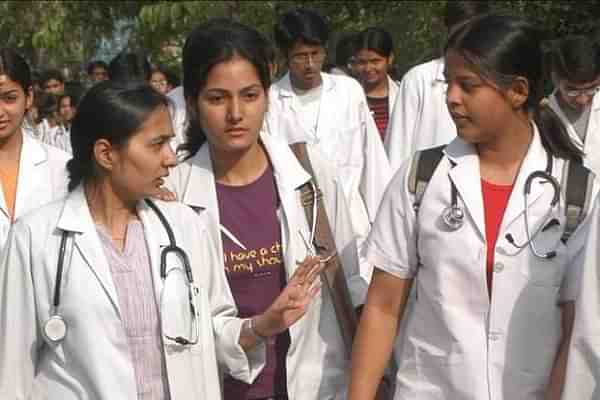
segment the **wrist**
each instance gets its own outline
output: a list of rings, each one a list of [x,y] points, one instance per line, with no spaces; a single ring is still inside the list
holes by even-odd
[[[249,326],[255,336],[261,340],[265,340],[271,336],[276,334],[270,327],[269,320],[267,316],[263,313],[255,316],[250,319]]]

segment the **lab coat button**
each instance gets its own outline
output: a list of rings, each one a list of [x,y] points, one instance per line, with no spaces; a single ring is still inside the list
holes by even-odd
[[[495,273],[499,273],[503,271],[504,269],[504,264],[503,264],[500,262],[496,262],[494,265],[493,269]]]

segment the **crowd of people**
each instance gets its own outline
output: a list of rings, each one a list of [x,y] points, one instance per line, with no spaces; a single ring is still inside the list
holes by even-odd
[[[600,195],[596,174],[600,172],[600,47],[584,36],[563,37],[546,53],[542,31],[523,18],[495,14],[486,1],[450,1],[443,16],[448,38],[440,57],[412,68],[398,81],[393,77],[394,45],[391,34],[375,26],[337,41],[335,63],[325,68],[330,29],[324,17],[307,8],[293,9],[278,17],[271,41],[252,27],[227,19],[212,19],[189,32],[182,53],[182,80],[140,53],[123,51],[108,64],[98,60],[88,64],[89,88],[68,83],[57,69],[45,71],[34,82],[29,65],[14,48],[0,50],[0,399],[277,400],[442,400],[575,400],[597,398],[600,384],[600,273]]]

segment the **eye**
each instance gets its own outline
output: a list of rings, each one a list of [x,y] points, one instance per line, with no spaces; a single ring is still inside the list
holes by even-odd
[[[207,98],[208,102],[212,104],[219,104],[223,102],[224,100],[224,96],[222,95],[214,94],[210,94],[212,95],[208,95]]]
[[[249,100],[255,100],[259,97],[259,93],[256,91],[250,91],[252,92],[247,92],[243,94],[244,99]]]

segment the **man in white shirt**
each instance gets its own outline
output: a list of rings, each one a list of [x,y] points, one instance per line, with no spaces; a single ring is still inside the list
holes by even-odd
[[[552,54],[552,78],[555,89],[549,100],[550,106],[562,121],[566,128],[572,141],[584,151],[584,165],[592,170],[595,174],[600,174],[600,114],[600,97],[598,93],[600,89],[600,47],[585,36],[573,36],[565,38],[559,42]]]
[[[289,143],[304,142],[319,149],[335,166],[349,204],[353,224],[360,246],[370,229],[386,186],[391,176],[389,164],[374,121],[370,113],[362,87],[353,78],[322,73],[321,69],[326,56],[325,46],[328,39],[329,29],[323,17],[312,11],[304,9],[295,9],[281,16],[275,28],[275,41],[287,64],[288,74],[271,86],[269,110],[265,127],[272,135],[284,137]],[[372,272],[366,265],[361,273],[368,281]]]
[[[401,82],[400,87],[389,123],[390,125],[386,139],[386,148],[393,173],[416,151],[450,142],[456,135],[456,128],[449,114],[446,104],[446,87],[444,75],[444,58],[438,58],[426,63],[415,66],[405,74]],[[472,18],[489,11],[489,4],[485,1],[448,1],[445,8],[444,22],[448,32]]]

